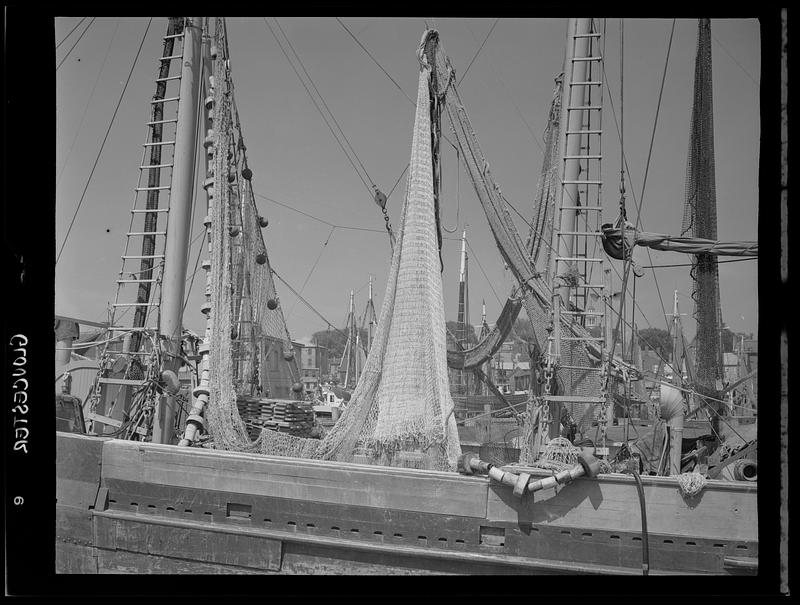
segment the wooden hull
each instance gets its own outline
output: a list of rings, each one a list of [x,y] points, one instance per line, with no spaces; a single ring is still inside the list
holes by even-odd
[[[436,472],[212,451],[57,433],[56,573],[136,573],[433,574],[534,573],[641,574],[642,542],[638,497],[633,477],[606,474],[596,479],[581,479],[556,491],[546,490],[518,500],[508,487],[490,483],[487,478]],[[713,481],[694,500],[684,501],[673,478],[644,477],[651,573],[711,574],[756,573],[758,551],[756,487],[749,483]]]

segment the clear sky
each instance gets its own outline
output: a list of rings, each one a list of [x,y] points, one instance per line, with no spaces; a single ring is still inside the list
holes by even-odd
[[[390,248],[380,212],[323,121],[262,18],[228,18],[233,79],[256,192],[340,227],[335,228],[259,197],[259,210],[271,220],[265,236],[273,268],[296,289],[309,301],[332,323],[342,328],[348,311],[349,291],[355,289],[358,314],[364,312],[369,274],[375,275],[376,309],[380,310],[390,258]],[[372,180],[388,194],[409,160],[414,108],[405,95],[415,98],[418,66],[415,54],[425,25],[424,18],[341,18],[404,92],[405,96],[333,17],[282,18],[278,20]],[[459,87],[467,112],[504,196],[529,219],[542,160],[542,138],[556,75],[562,70],[567,19],[501,19]],[[56,313],[88,320],[104,320],[106,306],[114,297],[140,160],[166,19],[154,18],[133,75],[56,271]],[[148,18],[97,18],[71,52],[89,18],[56,50],[57,61],[70,54],[57,71],[56,250],[60,248],[147,25]],[[757,20],[716,20],[712,21],[718,238],[725,240],[757,240],[758,198],[760,40]],[[624,20],[624,96],[620,98],[620,20],[606,22],[606,78],[617,115],[623,108],[628,213],[633,219],[640,198],[672,20]],[[642,208],[643,230],[679,235],[682,216],[697,30],[695,20],[677,20]],[[456,319],[460,244],[457,240],[466,223],[470,248],[470,303],[473,325],[480,322],[480,300],[485,299],[489,323],[495,320],[512,285],[468,178],[449,145],[444,145],[443,226],[454,231],[443,244],[446,318]],[[758,332],[757,260],[719,265],[723,320],[733,331]],[[689,269],[678,267],[647,270],[636,286],[638,327],[666,327],[662,306],[671,313],[673,290],[679,289],[681,312],[691,312]],[[460,79],[494,22],[494,18],[436,18],[442,43]],[[618,213],[620,144],[612,111],[603,112],[604,221],[613,221]],[[278,281],[277,286],[293,339],[299,339],[326,326]],[[200,268],[185,315],[185,325],[202,334],[205,319],[199,312],[205,281]],[[639,250],[635,258],[644,266],[689,263],[687,255]],[[393,225],[398,225],[404,179],[386,204]],[[56,19],[56,42],[60,42],[81,18]],[[200,209],[194,214],[193,238],[201,233],[206,200],[199,194]],[[190,250],[190,272],[194,265],[202,238]],[[528,227],[516,220],[524,239]],[[685,322],[691,337],[694,322]]]

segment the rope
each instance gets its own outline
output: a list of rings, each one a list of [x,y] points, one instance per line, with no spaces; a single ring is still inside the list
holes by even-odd
[[[104,56],[100,69],[97,74],[90,94],[85,104],[82,116],[71,143],[69,150],[66,155],[64,163],[58,176],[56,186],[59,184],[78,137],[82,130],[82,127],[98,83],[107,59],[114,39],[119,26],[119,18],[116,23],[115,28]]]
[[[83,17],[70,31],[58,44],[57,42],[55,49],[57,50],[63,43],[87,18],[88,17]]]
[[[339,17],[334,17],[353,39],[392,82],[412,104],[416,105],[416,102],[408,95],[394,78],[390,75],[370,52],[358,39],[346,25],[342,21]]]
[[[336,228],[332,226],[328,236],[324,242],[320,251],[304,281],[301,287],[300,292],[301,294],[304,290],[319,261],[325,250]],[[295,305],[290,309],[286,315],[286,321],[290,317],[297,303],[295,301]]]
[[[325,114],[322,110],[300,74],[289,57],[275,32],[265,17],[263,19],[278,43],[285,57],[286,57],[308,94],[317,109],[334,137],[356,172],[362,182],[372,198],[373,191],[368,184],[355,164],[331,125]],[[374,188],[376,187],[340,126],[339,125],[321,94],[308,73],[301,59],[289,40],[287,35],[281,27],[279,22],[275,19],[276,25],[283,35],[288,45],[300,66],[325,107],[334,123],[338,128],[342,138],[344,139],[363,172]]]
[[[327,324],[328,328],[332,328],[347,338],[347,334],[330,322],[304,298],[283,278],[273,269],[272,271],[273,275],[277,278],[311,310]]]
[[[690,498],[696,496],[702,490],[706,483],[706,479],[705,476],[697,472],[689,472],[677,475],[676,478],[681,492],[684,497]]]
[[[643,266],[642,268],[664,268],[687,267],[691,267],[695,265],[692,263],[685,263],[683,264],[654,265]],[[758,260],[758,257],[749,257],[745,258],[740,258],[724,260],[717,260],[717,264],[747,261]]]
[[[287,204],[266,196],[254,192],[254,195],[292,211],[305,216],[328,226],[340,229],[380,233],[382,234],[386,231],[372,228],[335,224],[325,219],[323,219],[293,207]]]
[[[490,73],[494,76],[497,81],[506,92],[510,100],[518,115],[525,125],[532,138],[541,151],[545,154],[545,151],[538,139],[513,98],[510,91],[502,79],[500,70],[494,67],[491,62],[487,51],[486,55]],[[468,21],[464,18],[464,23],[466,27],[470,32],[477,42],[477,38],[472,30],[469,26]]]
[[[69,226],[67,232],[57,255],[56,264],[57,264],[69,237],[72,228],[84,199],[90,183],[113,125],[116,116],[129,83],[144,43],[152,21],[152,16],[149,20],[132,65],[112,116],[90,173]]]
[[[713,40],[717,42],[720,47],[748,77],[758,88],[759,82],[744,68],[718,39],[712,33],[711,36]]]
[[[83,37],[96,19],[94,16],[73,45],[69,49],[66,54],[59,63],[56,68],[56,72],[60,68]]]
[[[470,62],[463,75],[461,76],[460,81],[462,83],[468,72],[478,55],[480,53],[498,22],[499,22],[500,18],[497,18],[494,22],[483,41]]]

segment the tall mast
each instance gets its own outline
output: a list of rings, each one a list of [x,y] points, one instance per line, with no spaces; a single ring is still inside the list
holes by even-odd
[[[586,106],[585,101],[589,94],[589,86],[583,83],[587,82],[587,76],[591,43],[591,19],[587,18],[573,19],[568,20],[568,40],[564,71],[564,95],[561,107],[561,120],[560,147],[564,158],[562,177],[562,185],[556,200],[558,208],[580,205],[578,182],[581,166],[579,158],[582,144],[587,144],[582,136],[568,136],[567,133],[575,133],[581,131],[589,110],[575,109]],[[574,257],[575,239],[573,235],[578,229],[578,210],[555,212],[553,222],[559,222],[559,228],[553,230],[551,245],[557,254],[550,257],[549,275],[551,280],[556,278],[556,257],[569,258]],[[560,294],[561,302],[568,306],[569,296],[569,287],[563,287],[558,290]]]
[[[367,341],[366,346],[364,349],[365,354],[368,354],[371,348],[375,329],[377,322],[377,317],[374,306],[373,299],[373,277],[370,273],[369,280],[369,296],[361,323],[361,330],[366,328],[367,336]]]
[[[462,348],[467,348],[468,344],[468,330],[472,329],[470,323],[469,313],[468,286],[468,262],[466,246],[466,227],[462,234],[461,262],[460,266],[459,281],[458,316],[457,315],[458,332],[457,337]],[[458,380],[457,387],[459,394],[466,394],[468,388],[466,374],[463,369],[458,370]]]
[[[710,19],[700,19],[698,25],[698,36],[694,85],[694,101],[692,110],[689,155],[687,163],[686,192],[682,233],[695,237],[717,240],[717,231],[713,123],[712,64]],[[709,254],[699,254],[693,262],[692,274],[694,285],[695,316],[697,323],[695,374],[698,390],[705,395],[716,396],[718,389],[717,381],[722,378],[722,349],[720,345],[720,306],[717,258]],[[720,404],[717,411],[722,414],[723,410]],[[715,415],[715,425],[719,418]]]
[[[170,203],[169,219],[167,227],[159,330],[162,338],[164,358],[163,371],[172,370],[176,375],[182,362],[179,357],[183,324],[182,320],[187,270],[195,154],[197,147],[196,137],[200,80],[200,55],[202,24],[201,17],[191,17],[187,21],[184,31],[184,54],[182,64]],[[167,395],[160,403],[153,425],[153,442],[167,444],[173,441],[174,431],[175,400],[173,395]]]
[[[345,347],[339,367],[341,372],[343,365],[345,370],[344,387],[349,389],[351,378],[358,381],[358,353],[357,349],[358,345],[358,329],[355,322],[354,305],[354,290],[350,291],[350,299],[346,330],[347,332],[347,339]],[[353,371],[351,372],[351,366]]]
[[[482,302],[482,316],[481,323],[480,340],[489,335],[490,331],[486,318],[486,313],[485,298]],[[491,362],[492,361],[488,360],[483,364],[482,369],[483,373],[492,381]],[[480,394],[485,395],[489,394],[488,386],[484,383],[482,383],[480,389]]]

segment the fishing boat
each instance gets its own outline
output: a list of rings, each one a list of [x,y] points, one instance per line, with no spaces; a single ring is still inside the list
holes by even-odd
[[[605,292],[603,263],[619,262],[628,276],[635,244],[693,253],[711,268],[716,254],[757,255],[757,243],[717,243],[715,235],[658,236],[628,225],[623,205],[618,223],[601,226],[602,30],[597,19],[568,20],[565,61],[554,98],[546,166],[527,243],[521,238],[469,120],[454,67],[435,28],[425,29],[417,51],[418,91],[405,201],[395,229],[389,227],[392,255],[383,302],[351,399],[330,431],[312,438],[264,426],[254,436],[242,420],[242,401],[290,415],[301,396],[296,348],[289,334],[263,232],[269,223],[258,211],[232,76],[233,66],[225,18],[176,17],[168,19],[128,238],[99,372],[87,401],[68,400],[92,423],[87,431],[57,432],[56,572],[60,573],[505,574],[755,574],[758,570],[757,480],[721,480],[701,471],[683,473],[684,406],[680,389],[661,401],[666,471],[655,475],[641,473],[643,455],[612,458],[613,396],[641,377],[635,363],[615,354],[610,303],[589,309],[590,291]],[[442,202],[440,147],[444,140],[459,150],[500,254],[517,282],[496,323],[474,347],[447,349],[442,299],[440,209]],[[532,326],[531,352],[540,382],[532,381],[524,411],[510,407],[519,426],[519,461],[510,465],[461,449],[447,367],[480,376],[523,308]],[[198,148],[205,158],[206,244],[205,334],[198,341],[183,331],[194,158]],[[699,26],[697,86],[709,85],[710,28],[704,19]],[[563,431],[572,426],[584,436],[599,435],[588,444]],[[130,326],[117,321],[125,308],[135,309]],[[385,212],[386,198],[376,187],[375,201]],[[700,122],[711,107],[695,105]],[[452,127],[445,135],[442,115]]]

